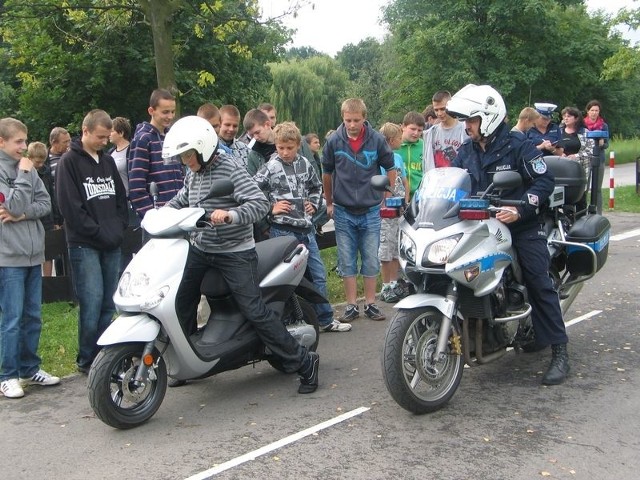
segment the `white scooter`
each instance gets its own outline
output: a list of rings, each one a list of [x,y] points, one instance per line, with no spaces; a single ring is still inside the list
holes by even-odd
[[[134,257],[121,277],[114,299],[119,314],[97,342],[102,348],[93,363],[89,373],[89,400],[94,411],[101,420],[112,427],[126,429],[138,426],[153,416],[162,403],[166,390],[168,376],[180,380],[202,378],[264,360],[277,369],[282,370],[280,363],[261,342],[252,326],[240,313],[227,285],[219,274],[211,270],[202,282],[201,291],[211,305],[211,313],[205,326],[189,337],[185,334],[177,317],[175,306],[176,294],[181,281],[189,247],[188,232],[203,228],[216,228],[204,219],[204,208],[162,209],[149,210],[141,225],[152,237]],[[304,276],[309,251],[293,237],[279,237],[255,244],[259,259],[258,272],[263,298],[269,308],[277,312],[293,337],[312,352],[317,348],[319,336],[318,320],[311,303],[327,302]],[[230,181],[219,181],[206,198],[228,195],[234,189]]]

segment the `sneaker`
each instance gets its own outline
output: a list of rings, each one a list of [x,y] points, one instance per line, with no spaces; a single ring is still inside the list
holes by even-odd
[[[29,385],[52,386],[60,383],[60,378],[52,375],[41,369],[30,378],[24,379],[25,378],[20,378],[19,382],[22,387]]]
[[[359,309],[357,305],[352,304],[348,304],[342,317],[338,318],[340,322],[350,321],[355,319],[359,317]]]
[[[398,280],[393,288],[394,293],[398,296],[399,299],[402,299],[408,296],[412,293],[412,285],[402,279],[398,279]]]
[[[385,285],[387,286],[384,286],[380,294],[380,299],[386,303],[396,303],[400,298],[396,293],[394,289],[389,285]]]
[[[378,307],[375,303],[365,305],[364,312],[369,319],[377,321],[381,321],[386,319],[385,315],[380,311]]]
[[[0,385],[0,390],[5,397],[10,398],[20,398],[24,396],[24,391],[21,386],[19,380],[16,378],[12,378],[1,382]]]
[[[338,320],[334,319],[331,323],[325,326],[320,326],[320,332],[346,332],[352,330],[352,325],[349,323],[342,323]]]
[[[319,354],[315,352],[309,352],[306,360],[305,361],[305,366],[299,371],[300,375],[300,385],[297,393],[304,394],[312,393],[317,390],[318,384],[319,362]]]

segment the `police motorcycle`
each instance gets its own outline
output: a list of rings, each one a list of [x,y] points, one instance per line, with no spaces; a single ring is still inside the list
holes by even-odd
[[[417,414],[431,413],[441,408],[453,397],[461,381],[464,364],[474,367],[501,358],[510,346],[517,351],[535,351],[536,343],[530,316],[531,309],[508,227],[492,216],[503,207],[521,205],[521,200],[502,200],[501,194],[520,185],[522,179],[516,171],[495,172],[492,184],[483,192],[472,197],[470,177],[466,170],[451,167],[429,170],[409,205],[405,205],[402,198],[388,198],[380,214],[388,217],[401,216],[399,232],[399,260],[404,273],[417,292],[395,304],[396,312],[385,334],[382,358],[383,377],[391,396],[403,408]],[[567,310],[578,294],[584,282],[593,276],[606,263],[610,226],[607,218],[575,208],[584,193],[586,180],[583,168],[579,163],[560,157],[546,157],[547,166],[556,177],[556,188],[541,213],[551,256],[550,274],[559,293],[563,314]],[[382,175],[372,179],[373,188],[388,191],[388,180]]]
[[[119,314],[97,342],[102,348],[91,366],[88,382],[89,399],[96,416],[113,428],[128,429],[141,425],[154,415],[163,401],[169,377],[180,380],[203,378],[265,360],[278,370],[283,370],[278,358],[271,355],[247,320],[241,315],[225,281],[219,273],[209,270],[201,285],[201,293],[206,296],[212,311],[206,325],[190,336],[185,334],[178,319],[175,306],[176,294],[182,278],[189,247],[188,233],[215,228],[208,220],[203,207],[181,208],[154,208],[145,215],[141,225],[151,238],[134,257],[122,275],[114,299]],[[290,334],[309,350],[316,351],[319,339],[318,321],[311,304],[326,301],[304,277],[309,251],[293,237],[280,237],[257,243],[259,285],[267,307],[278,313]],[[215,183],[201,200],[229,195],[233,190],[233,183],[227,179]],[[206,158],[214,151],[215,143],[203,146],[192,142],[187,130],[185,146],[179,153],[193,147]],[[155,203],[158,188],[152,184],[151,191]],[[176,135],[181,128],[177,122],[170,131]],[[173,141],[169,134],[164,141],[165,149]]]

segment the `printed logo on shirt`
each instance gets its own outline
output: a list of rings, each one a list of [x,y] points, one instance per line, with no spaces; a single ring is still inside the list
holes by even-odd
[[[88,201],[97,197],[102,197],[115,196],[116,194],[115,183],[112,177],[110,176],[106,178],[100,177],[95,178],[87,177],[83,184]]]
[[[496,166],[496,171],[503,171],[510,170],[512,169],[511,165],[507,165],[509,164],[505,165],[500,165]]]

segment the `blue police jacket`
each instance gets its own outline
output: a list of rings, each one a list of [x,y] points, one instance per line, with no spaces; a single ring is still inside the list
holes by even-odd
[[[465,169],[470,173],[473,193],[484,191],[492,182],[494,173],[501,171],[517,171],[523,179],[522,186],[504,193],[503,198],[507,199],[524,200],[524,207],[518,207],[521,219],[509,225],[511,229],[518,229],[530,226],[537,223],[537,215],[539,207],[550,195],[554,188],[554,177],[549,171],[540,151],[536,149],[532,142],[518,132],[511,132],[508,125],[502,124],[489,140],[484,151],[480,148],[479,144],[469,139],[465,141],[458,151],[452,166]]]

